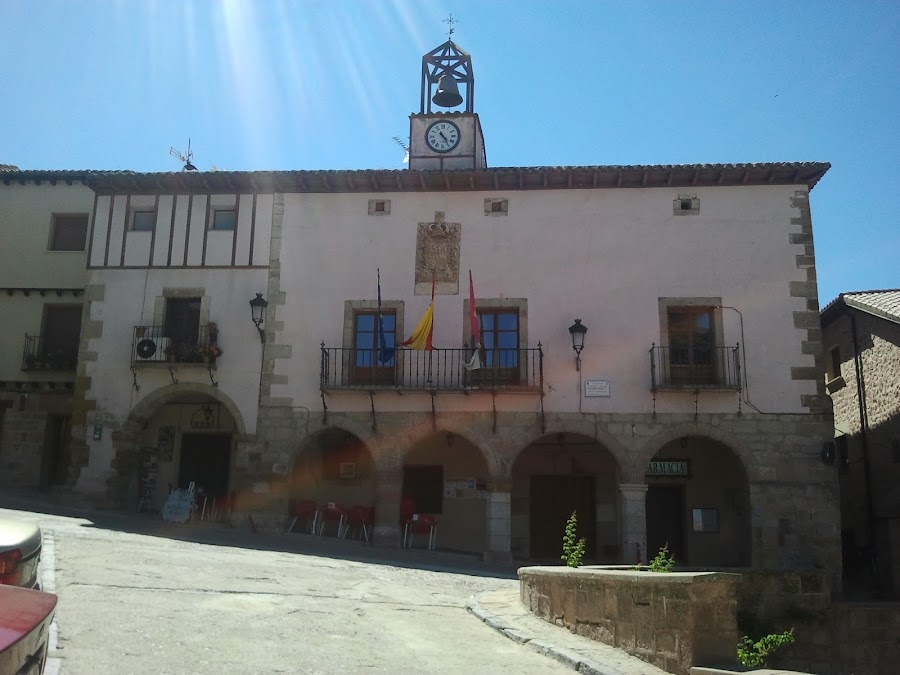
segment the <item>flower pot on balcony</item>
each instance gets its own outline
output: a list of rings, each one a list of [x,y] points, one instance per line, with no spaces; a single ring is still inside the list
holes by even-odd
[[[144,326],[139,326],[135,328],[136,335],[138,338],[142,338],[145,336],[146,332],[146,327]]]

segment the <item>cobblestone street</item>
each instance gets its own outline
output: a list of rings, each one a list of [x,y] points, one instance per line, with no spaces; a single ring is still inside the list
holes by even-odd
[[[403,551],[390,554],[393,560],[363,561],[380,552],[343,542],[319,542],[308,536],[272,537],[200,524],[168,527],[159,521],[110,515],[105,528],[84,519],[0,509],[0,515],[39,521],[48,544],[44,562],[55,562],[55,570],[45,574],[59,596],[57,661],[50,665],[65,675],[87,673],[296,673],[390,672],[401,673],[538,673],[571,672],[568,668],[502,637],[465,611],[466,599],[482,591],[515,588],[518,582],[507,573],[489,576],[473,561],[474,570],[443,571],[415,568],[423,558]],[[245,548],[253,545],[263,548],[316,548],[315,553]],[[222,540],[219,545],[186,541],[187,537],[209,541]],[[431,556],[446,567],[447,557]]]

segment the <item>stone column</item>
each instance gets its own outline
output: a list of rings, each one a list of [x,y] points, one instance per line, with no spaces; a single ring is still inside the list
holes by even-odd
[[[376,472],[374,542],[375,546],[385,548],[398,548],[401,544],[401,533],[399,524],[403,474],[401,468],[390,470],[384,470]]]
[[[489,485],[489,492],[485,510],[486,524],[486,549],[483,556],[485,561],[491,563],[511,563],[512,559],[510,542],[511,534],[510,524],[511,512],[511,480],[508,478],[492,479]]]
[[[647,484],[624,484],[620,484],[621,504],[622,563],[647,563],[646,510],[646,495],[648,488]],[[640,553],[638,559],[638,549]]]

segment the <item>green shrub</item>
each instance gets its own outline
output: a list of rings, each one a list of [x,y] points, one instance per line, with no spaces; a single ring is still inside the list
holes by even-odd
[[[757,668],[766,666],[768,657],[780,647],[794,643],[793,628],[782,633],[774,633],[765,636],[755,643],[749,636],[743,636],[737,646],[737,656],[740,663],[744,666]]]
[[[568,567],[578,568],[582,565],[586,541],[584,537],[580,538],[576,543],[576,532],[577,524],[576,513],[574,510],[566,524],[563,539],[563,553],[561,558]]]
[[[663,573],[667,573],[671,572],[675,564],[675,560],[668,550],[668,544],[666,543],[659,551],[655,557],[649,562],[648,569],[650,572]]]

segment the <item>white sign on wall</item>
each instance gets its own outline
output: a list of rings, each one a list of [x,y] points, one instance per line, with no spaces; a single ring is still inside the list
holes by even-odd
[[[607,380],[586,380],[584,383],[584,393],[585,397],[610,397],[610,382]]]

